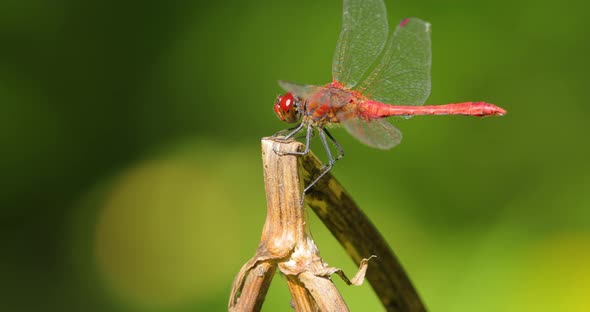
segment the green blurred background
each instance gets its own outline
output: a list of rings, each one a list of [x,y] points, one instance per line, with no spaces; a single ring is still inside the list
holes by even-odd
[[[242,264],[254,254],[265,217],[265,205],[259,139],[287,127],[275,117],[271,106],[280,89],[275,82],[279,79],[318,84],[330,81],[331,58],[340,29],[341,1],[289,1],[157,2],[8,0],[0,2],[0,167],[2,187],[0,194],[0,310],[7,311],[225,311],[231,282]],[[584,1],[387,1],[391,25],[409,15],[432,22],[433,59],[431,104],[483,99],[506,108],[509,114],[501,118],[417,117],[395,123],[405,134],[401,145],[390,151],[372,150],[339,129],[333,131],[348,153],[333,171],[392,245],[429,309],[438,311],[590,311],[590,139],[588,87],[590,21]],[[325,261],[353,275],[356,267],[313,214],[311,227]],[[381,308],[369,285],[349,287],[335,278],[352,311],[377,311]],[[265,311],[289,311],[289,296],[284,279],[277,276],[266,299]]]

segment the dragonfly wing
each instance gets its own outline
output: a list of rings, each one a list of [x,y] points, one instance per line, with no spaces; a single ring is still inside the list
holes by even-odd
[[[358,91],[371,98],[386,103],[402,105],[422,105],[429,96],[431,87],[430,80],[431,56],[430,24],[416,18],[407,18],[402,21],[388,40],[387,45],[379,62],[368,76],[358,87]]]
[[[295,95],[304,98],[308,98],[319,90],[321,87],[313,85],[305,85],[293,83],[281,80],[278,81],[279,86],[285,90],[285,91],[290,92]]]
[[[343,22],[341,31],[333,59],[332,70],[333,80],[339,82],[349,89],[358,84],[363,76],[382,51],[387,39],[389,26],[388,28],[386,9],[383,0],[344,0],[343,5]]]
[[[377,119],[367,120],[360,118],[347,118],[340,122],[349,133],[361,142],[371,147],[382,149],[390,149],[399,144],[402,138],[402,133],[394,126],[384,119]]]

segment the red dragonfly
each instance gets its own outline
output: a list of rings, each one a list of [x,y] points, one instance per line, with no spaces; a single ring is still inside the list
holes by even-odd
[[[305,150],[294,154],[301,155],[308,153],[311,138],[316,130],[325,149],[329,161],[316,179],[305,188],[305,192],[333,167],[334,163],[345,155],[342,147],[327,130],[327,126],[340,124],[353,136],[366,145],[382,149],[389,149],[399,144],[402,138],[401,132],[384,118],[392,116],[434,115],[467,115],[480,117],[506,114],[505,110],[492,104],[481,102],[467,102],[452,104],[422,106],[428,97],[431,89],[430,77],[431,57],[430,24],[416,18],[403,19],[388,39],[389,28],[384,0],[344,0],[343,9],[343,24],[332,63],[332,82],[323,86],[296,84],[279,80],[279,85],[287,91],[283,96],[278,96],[274,104],[274,111],[281,120],[290,123],[301,122],[282,139],[289,139],[302,130],[306,130]],[[333,142],[338,150],[336,157],[332,156],[327,139]],[[285,129],[276,135],[287,133]]]

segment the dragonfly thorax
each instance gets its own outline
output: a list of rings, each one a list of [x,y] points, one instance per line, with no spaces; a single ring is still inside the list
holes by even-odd
[[[290,123],[294,123],[298,122],[301,118],[300,105],[301,99],[297,97],[294,97],[292,93],[288,92],[282,96],[278,96],[274,104],[274,110],[278,118],[283,121]]]

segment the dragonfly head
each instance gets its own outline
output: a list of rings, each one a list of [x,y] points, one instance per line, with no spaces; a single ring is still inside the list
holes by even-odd
[[[274,104],[274,110],[278,118],[283,121],[290,123],[294,123],[298,122],[301,118],[301,114],[299,110],[299,106],[300,98],[294,97],[292,93],[288,92],[282,96],[278,96]]]

